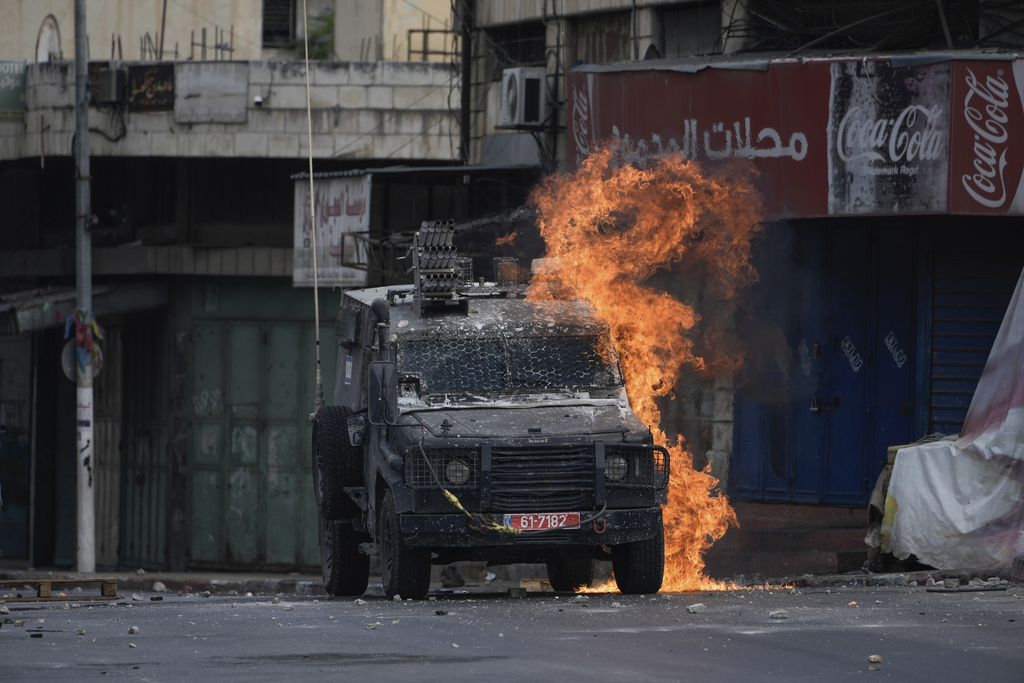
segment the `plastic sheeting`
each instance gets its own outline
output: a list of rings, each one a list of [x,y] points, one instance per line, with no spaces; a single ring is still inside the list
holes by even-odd
[[[1015,555],[1024,554],[1024,292],[1024,276],[1022,272],[973,397],[960,436],[900,449],[893,466],[882,527],[882,548],[901,560],[914,555],[919,561],[940,569],[1008,565]]]

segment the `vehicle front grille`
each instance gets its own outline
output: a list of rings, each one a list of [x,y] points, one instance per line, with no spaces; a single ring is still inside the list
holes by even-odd
[[[534,448],[492,448],[491,491],[491,503],[494,510],[505,512],[539,512],[590,509],[595,505],[595,459],[593,446],[567,444]]]

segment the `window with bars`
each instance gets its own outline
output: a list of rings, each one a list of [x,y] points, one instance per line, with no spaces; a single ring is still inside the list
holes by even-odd
[[[263,47],[286,47],[295,37],[295,0],[264,0],[262,14],[263,25],[262,36]]]

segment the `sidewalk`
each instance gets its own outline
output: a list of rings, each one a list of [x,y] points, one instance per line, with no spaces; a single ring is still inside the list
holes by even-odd
[[[43,579],[76,579],[117,578],[119,594],[127,598],[136,593],[155,595],[163,594],[299,596],[325,596],[321,576],[293,573],[286,574],[214,572],[147,572],[140,570],[133,572],[116,571],[87,574],[56,570],[0,569],[0,583],[15,584],[19,582]],[[940,585],[946,580],[955,580],[965,588],[972,581],[1007,581],[1011,583],[1024,583],[1024,558],[1018,558],[1018,563],[1011,567],[979,569],[938,570],[888,574],[853,572],[843,574],[782,577],[764,580],[772,584],[782,584],[799,588],[856,586],[895,586],[926,585],[929,579]],[[525,579],[505,572],[491,581],[464,576],[465,587],[442,590],[478,593],[508,593],[509,589],[520,587]],[[366,596],[383,596],[380,576],[371,576]],[[430,586],[435,591],[441,587],[436,575]],[[0,587],[0,596],[13,590],[9,585]]]

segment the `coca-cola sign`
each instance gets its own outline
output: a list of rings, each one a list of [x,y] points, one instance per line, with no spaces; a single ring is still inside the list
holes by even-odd
[[[833,62],[828,126],[829,214],[939,212],[946,210],[949,130],[949,63],[896,68],[887,60]]]
[[[1021,147],[1024,140],[1024,113],[1022,107],[1020,68],[1017,61],[978,61],[957,63],[953,73],[953,149],[951,155],[950,194],[950,213],[1024,213],[1024,193],[1021,188],[1024,157]]]

